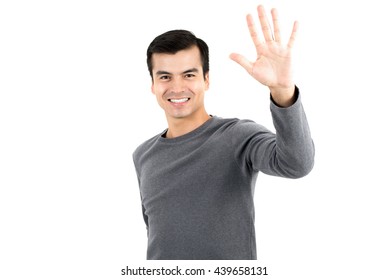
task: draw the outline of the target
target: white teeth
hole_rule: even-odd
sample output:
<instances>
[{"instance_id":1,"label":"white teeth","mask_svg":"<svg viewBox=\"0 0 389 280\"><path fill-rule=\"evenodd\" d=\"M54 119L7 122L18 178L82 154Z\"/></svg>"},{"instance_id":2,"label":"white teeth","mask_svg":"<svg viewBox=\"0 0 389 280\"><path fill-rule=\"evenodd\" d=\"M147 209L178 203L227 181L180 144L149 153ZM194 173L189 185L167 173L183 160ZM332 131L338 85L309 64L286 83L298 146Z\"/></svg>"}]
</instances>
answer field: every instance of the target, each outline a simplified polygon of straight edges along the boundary
<instances>
[{"instance_id":1,"label":"white teeth","mask_svg":"<svg viewBox=\"0 0 389 280\"><path fill-rule=\"evenodd\" d=\"M189 100L189 98L184 98L180 99L171 99L168 101L175 103L181 103L185 102Z\"/></svg>"}]
</instances>

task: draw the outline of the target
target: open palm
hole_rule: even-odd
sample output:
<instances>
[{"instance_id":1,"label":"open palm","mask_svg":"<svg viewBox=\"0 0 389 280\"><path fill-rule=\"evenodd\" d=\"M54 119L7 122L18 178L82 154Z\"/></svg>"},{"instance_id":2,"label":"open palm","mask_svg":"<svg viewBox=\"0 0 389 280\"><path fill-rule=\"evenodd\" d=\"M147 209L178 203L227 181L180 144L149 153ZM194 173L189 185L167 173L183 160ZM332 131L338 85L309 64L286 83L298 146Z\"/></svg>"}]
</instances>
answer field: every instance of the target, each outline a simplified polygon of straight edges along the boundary
<instances>
[{"instance_id":1,"label":"open palm","mask_svg":"<svg viewBox=\"0 0 389 280\"><path fill-rule=\"evenodd\" d=\"M294 24L292 33L286 46L282 44L278 20L278 14L276 8L271 11L274 30L274 34L272 31L265 13L263 6L258 6L258 15L265 41L261 41L258 35L252 16L248 15L246 19L249 31L257 52L257 59L253 62L250 61L242 55L234 53L229 57L242 66L251 76L264 85L269 87L271 89L281 89L294 87L294 84L292 74L292 48L297 32L298 24L296 21Z\"/></svg>"}]
</instances>

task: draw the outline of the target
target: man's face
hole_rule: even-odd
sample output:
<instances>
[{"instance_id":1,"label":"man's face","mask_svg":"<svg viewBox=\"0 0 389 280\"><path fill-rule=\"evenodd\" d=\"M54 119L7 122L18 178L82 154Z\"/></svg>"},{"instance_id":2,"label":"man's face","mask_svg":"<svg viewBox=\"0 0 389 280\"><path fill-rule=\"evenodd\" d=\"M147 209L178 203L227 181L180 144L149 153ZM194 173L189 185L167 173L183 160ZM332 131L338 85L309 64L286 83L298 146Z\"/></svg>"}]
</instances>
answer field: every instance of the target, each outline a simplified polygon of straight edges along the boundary
<instances>
[{"instance_id":1,"label":"man's face","mask_svg":"<svg viewBox=\"0 0 389 280\"><path fill-rule=\"evenodd\" d=\"M204 94L209 86L209 78L207 73L205 79L203 74L200 53L198 48L195 46L188 49L180 51L175 54L170 54L156 53L152 55L152 59L153 69L152 68L153 78L152 91L155 95L159 104L164 111L168 120L177 119L184 119L192 120L203 117L205 113L204 104Z\"/></svg>"}]
</instances>

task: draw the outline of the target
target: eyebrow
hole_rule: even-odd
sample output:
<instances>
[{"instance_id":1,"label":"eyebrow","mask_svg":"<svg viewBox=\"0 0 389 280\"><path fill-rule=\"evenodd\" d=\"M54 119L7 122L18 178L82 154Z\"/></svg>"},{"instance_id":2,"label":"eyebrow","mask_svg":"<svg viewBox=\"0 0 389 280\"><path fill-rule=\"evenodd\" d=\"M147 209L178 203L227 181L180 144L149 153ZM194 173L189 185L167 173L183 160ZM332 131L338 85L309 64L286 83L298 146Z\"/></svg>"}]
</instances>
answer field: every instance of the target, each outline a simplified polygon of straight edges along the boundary
<instances>
[{"instance_id":1,"label":"eyebrow","mask_svg":"<svg viewBox=\"0 0 389 280\"><path fill-rule=\"evenodd\" d=\"M196 68L192 68L187 70L186 69L183 73L182 71L182 74L193 73L197 73L200 71ZM160 70L156 72L157 77L158 76L165 75L169 75L173 74L167 71Z\"/></svg>"},{"instance_id":2,"label":"eyebrow","mask_svg":"<svg viewBox=\"0 0 389 280\"><path fill-rule=\"evenodd\" d=\"M183 72L183 74L192 73L197 73L200 71L196 68L193 68L189 69Z\"/></svg>"}]
</instances>

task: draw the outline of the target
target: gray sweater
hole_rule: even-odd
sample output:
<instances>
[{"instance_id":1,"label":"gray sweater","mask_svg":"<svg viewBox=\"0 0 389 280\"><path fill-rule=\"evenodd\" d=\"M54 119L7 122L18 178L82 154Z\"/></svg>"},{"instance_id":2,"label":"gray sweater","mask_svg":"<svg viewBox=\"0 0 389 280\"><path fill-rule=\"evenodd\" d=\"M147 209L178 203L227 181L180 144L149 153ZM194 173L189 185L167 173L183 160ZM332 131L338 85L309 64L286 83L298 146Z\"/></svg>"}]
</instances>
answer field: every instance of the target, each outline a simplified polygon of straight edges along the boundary
<instances>
[{"instance_id":1,"label":"gray sweater","mask_svg":"<svg viewBox=\"0 0 389 280\"><path fill-rule=\"evenodd\" d=\"M205 260L226 259L256 259L256 246L254 222L254 206L253 199L255 184L258 172L290 178L299 178L309 173L314 164L314 147L298 90L296 87L297 101L287 109L278 107L272 102L270 106L276 134L253 121L234 119L224 119L215 116L193 131L180 137L168 139L163 137L166 131L146 141L135 150L133 157L138 178L144 219L147 227L148 239L147 259Z\"/></svg>"}]
</instances>

